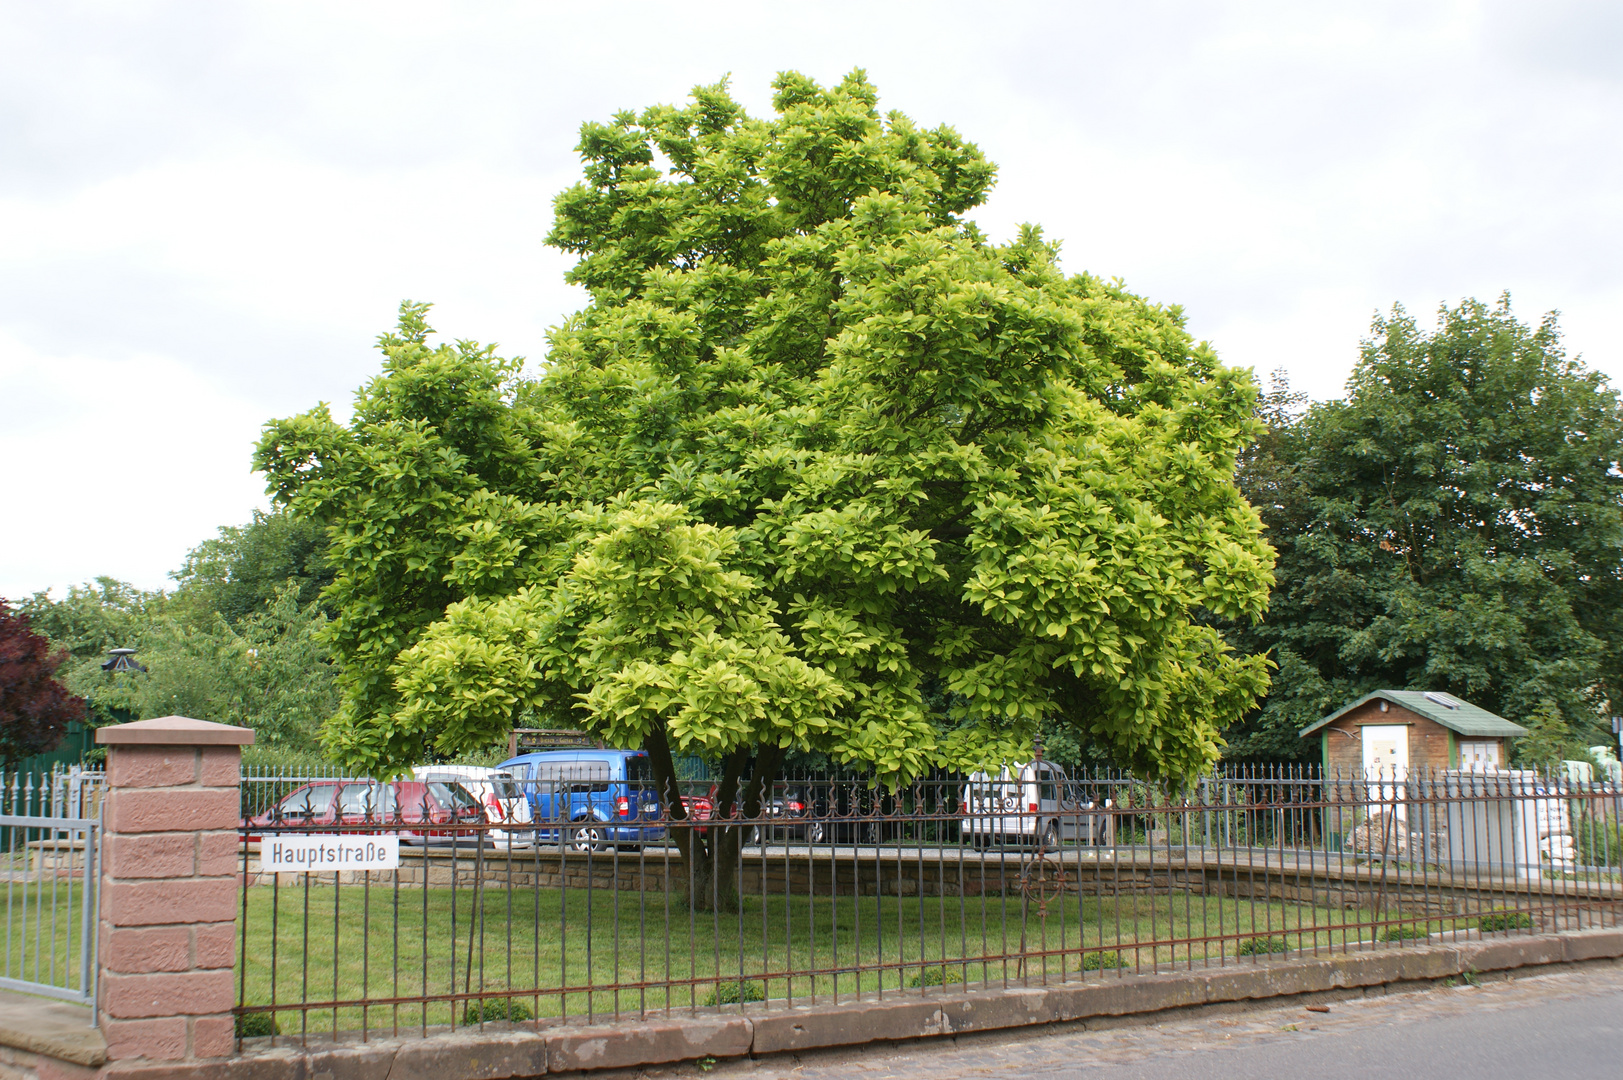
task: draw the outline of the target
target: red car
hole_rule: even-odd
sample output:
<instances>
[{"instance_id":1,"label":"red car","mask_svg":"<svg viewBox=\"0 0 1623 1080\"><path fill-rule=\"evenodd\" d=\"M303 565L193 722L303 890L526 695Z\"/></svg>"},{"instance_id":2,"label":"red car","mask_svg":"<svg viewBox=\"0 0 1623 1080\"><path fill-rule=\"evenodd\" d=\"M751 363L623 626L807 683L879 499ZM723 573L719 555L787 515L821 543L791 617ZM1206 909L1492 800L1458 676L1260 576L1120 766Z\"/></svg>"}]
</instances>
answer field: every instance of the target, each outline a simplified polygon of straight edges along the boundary
<instances>
[{"instance_id":1,"label":"red car","mask_svg":"<svg viewBox=\"0 0 1623 1080\"><path fill-rule=\"evenodd\" d=\"M688 821L708 821L713 814L714 808L713 798L706 796L696 796L682 795L681 799ZM706 831L704 827L699 827L695 830L699 835L704 835Z\"/></svg>"},{"instance_id":2,"label":"red car","mask_svg":"<svg viewBox=\"0 0 1623 1080\"><path fill-rule=\"evenodd\" d=\"M479 825L485 823L485 814L477 799L458 784L449 782L397 781L389 784L363 781L325 780L306 784L282 798L273 808L241 822L247 841L260 840L260 831L275 832L279 826L361 826L395 822L434 825ZM397 831L405 843L454 842L459 838L476 840L481 833L475 831L422 829Z\"/></svg>"},{"instance_id":3,"label":"red car","mask_svg":"<svg viewBox=\"0 0 1623 1080\"><path fill-rule=\"evenodd\" d=\"M751 826L745 843L758 844L766 837L807 840L812 843L822 843L825 831L822 821L807 820L809 812L805 793L797 788L788 788L779 783L774 785L772 797L761 807L760 818L762 823ZM709 820L714 814L714 801L718 787L712 784L707 797L694 797L694 801L703 803L703 814L700 820ZM741 806L736 801L728 817L735 818L741 815ZM684 797L684 804L690 800Z\"/></svg>"}]
</instances>

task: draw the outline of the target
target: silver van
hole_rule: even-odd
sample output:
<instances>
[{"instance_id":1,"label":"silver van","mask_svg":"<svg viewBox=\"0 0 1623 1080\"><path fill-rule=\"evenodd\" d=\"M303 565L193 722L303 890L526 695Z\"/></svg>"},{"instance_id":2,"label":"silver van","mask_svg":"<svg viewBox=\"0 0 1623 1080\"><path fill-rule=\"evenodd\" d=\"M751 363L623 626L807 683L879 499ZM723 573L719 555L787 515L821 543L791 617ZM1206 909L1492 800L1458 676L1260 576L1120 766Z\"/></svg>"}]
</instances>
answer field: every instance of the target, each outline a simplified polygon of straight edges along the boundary
<instances>
[{"instance_id":1,"label":"silver van","mask_svg":"<svg viewBox=\"0 0 1623 1080\"><path fill-rule=\"evenodd\" d=\"M963 790L964 831L972 847L979 851L1004 844L1056 850L1064 844L1112 845L1114 830L1110 799L1099 805L1086 797L1081 785L1072 782L1059 765L1045 761L1006 766L996 773L972 772Z\"/></svg>"}]
</instances>

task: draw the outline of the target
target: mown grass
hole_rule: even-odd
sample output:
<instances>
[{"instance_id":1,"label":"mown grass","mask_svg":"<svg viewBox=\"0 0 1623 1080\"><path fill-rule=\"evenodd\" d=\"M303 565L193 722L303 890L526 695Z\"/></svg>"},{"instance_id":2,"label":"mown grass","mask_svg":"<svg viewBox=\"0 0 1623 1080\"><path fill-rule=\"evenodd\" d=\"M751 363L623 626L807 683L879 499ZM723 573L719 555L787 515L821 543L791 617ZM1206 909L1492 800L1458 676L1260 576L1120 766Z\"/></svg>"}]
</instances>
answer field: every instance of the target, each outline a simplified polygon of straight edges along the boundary
<instances>
[{"instance_id":1,"label":"mown grass","mask_svg":"<svg viewBox=\"0 0 1623 1080\"><path fill-rule=\"evenodd\" d=\"M512 990L535 1016L600 1015L741 1001L738 986L759 986L770 999L812 1000L921 985L986 985L1087 971L1117 971L1243 955L1245 942L1261 937L1294 949L1328 948L1374 938L1371 912L1181 894L1098 899L1069 893L1043 907L1020 897L745 897L739 913L692 913L678 894L542 889L488 890L342 885L310 883L248 891L242 988L245 1005L438 997L436 1002L365 1007L366 1025L436 1026L464 1016L465 995ZM361 1026L361 1006L278 1014L283 1033Z\"/></svg>"},{"instance_id":2,"label":"mown grass","mask_svg":"<svg viewBox=\"0 0 1623 1080\"><path fill-rule=\"evenodd\" d=\"M7 901L4 922L0 926L0 975L70 989L81 989L81 964L83 888L82 879L41 880L0 883L0 897Z\"/></svg>"}]
</instances>

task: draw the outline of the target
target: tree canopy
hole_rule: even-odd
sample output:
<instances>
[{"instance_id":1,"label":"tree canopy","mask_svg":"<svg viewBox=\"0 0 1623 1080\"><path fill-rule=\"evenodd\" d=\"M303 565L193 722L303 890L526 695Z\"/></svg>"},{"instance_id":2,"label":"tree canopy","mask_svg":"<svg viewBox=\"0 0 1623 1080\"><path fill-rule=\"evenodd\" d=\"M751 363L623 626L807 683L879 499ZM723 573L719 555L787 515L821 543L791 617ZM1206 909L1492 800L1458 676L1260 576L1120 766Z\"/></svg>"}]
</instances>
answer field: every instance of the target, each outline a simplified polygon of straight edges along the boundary
<instances>
[{"instance_id":1,"label":"tree canopy","mask_svg":"<svg viewBox=\"0 0 1623 1080\"><path fill-rule=\"evenodd\" d=\"M1264 624L1232 629L1244 649L1271 650L1280 667L1263 708L1231 733L1235 753L1270 759L1303 753L1297 730L1372 689L1403 688L1448 691L1516 721L1568 725L1580 736L1595 726L1598 705L1623 699L1623 410L1605 378L1564 353L1553 314L1534 327L1515 319L1507 296L1492 306L1471 299L1443 311L1429 334L1400 308L1376 320L1343 398L1301 411L1288 392L1270 396L1269 430L1242 464L1241 486L1265 517L1280 553L1278 586Z\"/></svg>"},{"instance_id":2,"label":"tree canopy","mask_svg":"<svg viewBox=\"0 0 1623 1080\"><path fill-rule=\"evenodd\" d=\"M1264 659L1236 656L1201 613L1243 622L1262 613L1274 556L1233 480L1236 456L1255 434L1253 381L1187 335L1181 313L1088 274L1066 276L1036 227L994 244L964 217L990 190L995 168L956 132L881 111L861 72L828 89L794 73L776 79L773 117L751 118L721 85L698 88L686 107L660 106L582 126L583 181L558 196L551 244L579 258L569 275L591 302L552 333L547 361L535 372L473 341L431 344L425 304L403 304L398 328L382 337L383 372L360 391L348 426L321 408L267 425L256 459L279 505L327 527L333 581L323 594L344 703L323 736L336 758L379 775L499 740L518 718L593 731L615 746L649 746L658 770L673 752L697 752L737 770L791 748L821 751L899 783L935 765L1026 755L1040 721L1059 718L1128 766L1156 775L1193 776L1217 757L1220 731L1267 687Z\"/></svg>"},{"instance_id":3,"label":"tree canopy","mask_svg":"<svg viewBox=\"0 0 1623 1080\"><path fill-rule=\"evenodd\" d=\"M217 536L203 542L189 552L181 569L171 574L177 583L174 599L181 616L207 622L216 613L233 626L274 606L290 585L296 586L295 600L302 607L313 603L333 576L323 560L328 539L316 523L281 512L256 512L248 525L220 527Z\"/></svg>"}]
</instances>

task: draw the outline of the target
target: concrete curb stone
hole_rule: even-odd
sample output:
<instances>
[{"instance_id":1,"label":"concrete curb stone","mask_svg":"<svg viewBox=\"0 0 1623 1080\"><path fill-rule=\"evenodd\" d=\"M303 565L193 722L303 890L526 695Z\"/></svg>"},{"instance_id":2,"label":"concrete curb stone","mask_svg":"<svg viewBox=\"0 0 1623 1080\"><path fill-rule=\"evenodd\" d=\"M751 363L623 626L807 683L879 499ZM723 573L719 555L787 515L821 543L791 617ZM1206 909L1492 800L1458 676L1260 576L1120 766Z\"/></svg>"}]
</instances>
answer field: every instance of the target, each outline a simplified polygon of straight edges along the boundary
<instances>
[{"instance_id":1,"label":"concrete curb stone","mask_svg":"<svg viewBox=\"0 0 1623 1080\"><path fill-rule=\"evenodd\" d=\"M1577 962L1589 960L1623 957L1623 928L1585 931L1560 935L1564 951L1564 959L1568 962Z\"/></svg>"},{"instance_id":2,"label":"concrete curb stone","mask_svg":"<svg viewBox=\"0 0 1623 1080\"><path fill-rule=\"evenodd\" d=\"M97 1074L99 1080L306 1080L305 1064L306 1056L294 1048L279 1048L258 1054L191 1062L175 1061L162 1062L148 1061L121 1062L109 1065Z\"/></svg>"},{"instance_id":3,"label":"concrete curb stone","mask_svg":"<svg viewBox=\"0 0 1623 1080\"><path fill-rule=\"evenodd\" d=\"M501 1080L505 1078L538 1076L547 1072L548 1046L551 1040L526 1030L483 1034L473 1038L450 1036L396 1044L386 1080Z\"/></svg>"},{"instance_id":4,"label":"concrete curb stone","mask_svg":"<svg viewBox=\"0 0 1623 1080\"><path fill-rule=\"evenodd\" d=\"M304 1072L301 1080L315 1080L319 1078L337 1080L388 1080L395 1058L395 1046L386 1044L368 1044L363 1046L332 1048L307 1052L304 1059Z\"/></svg>"},{"instance_id":5,"label":"concrete curb stone","mask_svg":"<svg viewBox=\"0 0 1623 1080\"><path fill-rule=\"evenodd\" d=\"M550 1029L545 1038L545 1071L558 1072L631 1067L648 1064L660 1064L709 1057L738 1057L750 1053L756 1037L754 1020L743 1017L722 1018L696 1017L691 1019L659 1021L635 1025Z\"/></svg>"},{"instance_id":6,"label":"concrete curb stone","mask_svg":"<svg viewBox=\"0 0 1623 1080\"><path fill-rule=\"evenodd\" d=\"M1469 942L1458 946L1466 970L1481 971L1495 971L1564 962L1565 950L1562 940L1553 936L1539 936L1489 941Z\"/></svg>"}]
</instances>

